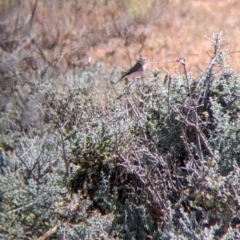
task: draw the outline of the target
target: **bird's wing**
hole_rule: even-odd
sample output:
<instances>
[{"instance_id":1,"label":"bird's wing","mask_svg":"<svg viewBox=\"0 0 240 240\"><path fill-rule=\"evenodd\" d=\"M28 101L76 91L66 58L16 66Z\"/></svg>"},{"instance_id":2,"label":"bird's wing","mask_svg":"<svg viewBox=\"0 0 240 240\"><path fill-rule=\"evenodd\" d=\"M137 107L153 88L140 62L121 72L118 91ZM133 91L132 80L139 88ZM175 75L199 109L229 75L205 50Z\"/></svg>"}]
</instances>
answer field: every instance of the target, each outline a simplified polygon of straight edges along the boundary
<instances>
[{"instance_id":1,"label":"bird's wing","mask_svg":"<svg viewBox=\"0 0 240 240\"><path fill-rule=\"evenodd\" d=\"M138 71L139 69L140 67L141 69L141 65L138 61L134 66L127 71L117 82L114 83L116 84L125 77L133 73Z\"/></svg>"},{"instance_id":2,"label":"bird's wing","mask_svg":"<svg viewBox=\"0 0 240 240\"><path fill-rule=\"evenodd\" d=\"M133 67L126 72L119 80L120 80L129 75L133 73L138 71L141 66L140 67L139 63L136 63Z\"/></svg>"}]
</instances>

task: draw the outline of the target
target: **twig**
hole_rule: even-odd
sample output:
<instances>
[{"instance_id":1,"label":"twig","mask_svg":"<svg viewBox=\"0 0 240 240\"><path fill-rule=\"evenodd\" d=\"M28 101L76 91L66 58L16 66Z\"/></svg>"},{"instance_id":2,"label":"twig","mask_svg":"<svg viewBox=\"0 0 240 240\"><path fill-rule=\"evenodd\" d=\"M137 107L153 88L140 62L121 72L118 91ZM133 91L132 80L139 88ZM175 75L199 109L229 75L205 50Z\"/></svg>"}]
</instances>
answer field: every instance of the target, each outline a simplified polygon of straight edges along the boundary
<instances>
[{"instance_id":1,"label":"twig","mask_svg":"<svg viewBox=\"0 0 240 240\"><path fill-rule=\"evenodd\" d=\"M32 202L28 204L13 210L8 212L8 214L10 214L18 212L27 208L30 207L36 203L35 201L33 202Z\"/></svg>"},{"instance_id":2,"label":"twig","mask_svg":"<svg viewBox=\"0 0 240 240\"><path fill-rule=\"evenodd\" d=\"M193 127L199 135L201 142L204 146L208 153L211 157L214 157L214 154L210 148L207 143L207 141L204 136L202 132L201 131L198 126L195 125L197 124L191 123L186 119L184 119L185 124L187 124L189 126Z\"/></svg>"},{"instance_id":3,"label":"twig","mask_svg":"<svg viewBox=\"0 0 240 240\"><path fill-rule=\"evenodd\" d=\"M63 159L65 164L66 174L67 178L69 175L69 163L67 157L65 145L64 139L62 131L62 127L58 125L58 130L60 134L61 141L62 147Z\"/></svg>"},{"instance_id":4,"label":"twig","mask_svg":"<svg viewBox=\"0 0 240 240\"><path fill-rule=\"evenodd\" d=\"M37 6L38 0L36 0L33 8L31 16L28 23L27 24L29 33L27 34L31 35L31 31L33 22L33 19L35 15Z\"/></svg>"},{"instance_id":5,"label":"twig","mask_svg":"<svg viewBox=\"0 0 240 240\"><path fill-rule=\"evenodd\" d=\"M130 50L129 52L128 45L128 37L129 37L128 33L128 29L126 26L124 30L125 30L124 34L125 32L124 37L125 35L125 40L124 47L125 45L127 55L130 62L131 64Z\"/></svg>"},{"instance_id":6,"label":"twig","mask_svg":"<svg viewBox=\"0 0 240 240\"><path fill-rule=\"evenodd\" d=\"M187 141L186 130L182 128L181 127L182 133L182 137L181 137L183 141L187 151L192 160L194 161L198 168L199 168L199 166L194 157L192 153L192 152L189 147L189 143Z\"/></svg>"},{"instance_id":7,"label":"twig","mask_svg":"<svg viewBox=\"0 0 240 240\"><path fill-rule=\"evenodd\" d=\"M171 83L172 77L168 75L167 74L168 78L168 115L170 112L170 97L171 93L170 95L171 89Z\"/></svg>"},{"instance_id":8,"label":"twig","mask_svg":"<svg viewBox=\"0 0 240 240\"><path fill-rule=\"evenodd\" d=\"M187 72L186 67L186 62L185 58L181 58L177 59L177 62L181 64L183 68L185 77L187 82L189 96L191 97L192 96L191 91L190 85Z\"/></svg>"},{"instance_id":9,"label":"twig","mask_svg":"<svg viewBox=\"0 0 240 240\"><path fill-rule=\"evenodd\" d=\"M219 32L221 33L215 35L213 40L210 41L214 42L214 47L213 56L210 56L211 59L210 60L208 67L206 71L203 75L199 81L198 86L200 86L201 89L198 96L197 102L200 103L203 98L204 100L206 96L208 91L209 91L210 85L210 76L211 76L214 65L219 53L220 45L219 43L222 32ZM207 89L204 88L207 86Z\"/></svg>"},{"instance_id":10,"label":"twig","mask_svg":"<svg viewBox=\"0 0 240 240\"><path fill-rule=\"evenodd\" d=\"M53 234L57 231L58 227L56 224L54 227L48 230L45 234L38 238L36 239L39 240L44 240Z\"/></svg>"}]
</instances>

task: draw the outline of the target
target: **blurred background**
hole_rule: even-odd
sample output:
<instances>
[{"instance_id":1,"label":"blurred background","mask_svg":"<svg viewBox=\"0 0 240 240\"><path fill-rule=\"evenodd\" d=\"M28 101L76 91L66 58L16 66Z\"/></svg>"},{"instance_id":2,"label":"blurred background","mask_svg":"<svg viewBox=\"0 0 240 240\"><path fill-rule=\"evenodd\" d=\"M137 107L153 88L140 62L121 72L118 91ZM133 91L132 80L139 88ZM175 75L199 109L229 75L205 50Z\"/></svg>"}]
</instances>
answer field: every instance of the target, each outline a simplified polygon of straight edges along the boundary
<instances>
[{"instance_id":1,"label":"blurred background","mask_svg":"<svg viewBox=\"0 0 240 240\"><path fill-rule=\"evenodd\" d=\"M175 60L181 57L186 59L187 67L189 71L197 72L206 66L209 57L208 53L212 48L211 39L214 33L223 32L221 47L223 52L228 52L227 64L231 64L232 68L239 69L239 61L231 61L232 54L238 54L238 44L240 32L240 21L239 12L240 2L236 0L227 1L213 0L209 1L183 0L148 0L144 1L130 0L117 1L107 0L97 0L83 1L79 0L65 1L49 1L45 0L13 1L9 0L0 2L0 41L1 53L14 53L20 60L24 60L24 66L41 65L43 61L47 62L53 67L64 72L99 60L104 62L105 66L109 68L115 68L119 71L134 63L140 55L148 57L148 69L163 69L172 74L178 69L179 65ZM25 59L31 55L31 59Z\"/></svg>"}]
</instances>

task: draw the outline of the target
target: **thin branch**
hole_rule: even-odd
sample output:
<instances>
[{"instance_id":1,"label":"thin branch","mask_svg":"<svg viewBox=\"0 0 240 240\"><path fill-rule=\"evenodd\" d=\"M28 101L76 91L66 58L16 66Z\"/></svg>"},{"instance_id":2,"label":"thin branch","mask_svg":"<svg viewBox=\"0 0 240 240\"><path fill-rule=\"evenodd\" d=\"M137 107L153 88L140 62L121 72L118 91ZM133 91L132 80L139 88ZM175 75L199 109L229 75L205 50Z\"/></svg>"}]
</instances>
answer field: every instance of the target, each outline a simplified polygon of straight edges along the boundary
<instances>
[{"instance_id":1,"label":"thin branch","mask_svg":"<svg viewBox=\"0 0 240 240\"><path fill-rule=\"evenodd\" d=\"M33 8L31 16L28 23L27 24L28 29L29 33L27 34L31 35L31 31L34 17L36 12L38 0L36 0Z\"/></svg>"},{"instance_id":2,"label":"thin branch","mask_svg":"<svg viewBox=\"0 0 240 240\"><path fill-rule=\"evenodd\" d=\"M32 202L28 204L13 210L8 212L8 214L10 214L18 212L22 210L24 210L29 207L30 207L36 203L35 201L33 202Z\"/></svg>"},{"instance_id":3,"label":"thin branch","mask_svg":"<svg viewBox=\"0 0 240 240\"><path fill-rule=\"evenodd\" d=\"M170 112L170 100L171 90L171 86L172 76L168 76L168 115Z\"/></svg>"},{"instance_id":4,"label":"thin branch","mask_svg":"<svg viewBox=\"0 0 240 240\"><path fill-rule=\"evenodd\" d=\"M180 58L176 60L178 61L177 62L181 64L183 68L184 72L184 76L185 76L188 88L188 92L190 97L192 96L191 91L190 85L187 72L186 67L186 62L185 58Z\"/></svg>"},{"instance_id":5,"label":"thin branch","mask_svg":"<svg viewBox=\"0 0 240 240\"><path fill-rule=\"evenodd\" d=\"M66 152L65 143L63 134L62 129L62 127L58 125L58 129L60 136L61 140L62 148L63 159L65 164L66 174L67 178L69 175L69 163Z\"/></svg>"},{"instance_id":6,"label":"thin branch","mask_svg":"<svg viewBox=\"0 0 240 240\"><path fill-rule=\"evenodd\" d=\"M45 234L38 238L36 239L39 240L44 240L53 234L57 231L58 227L56 224L54 227L48 230Z\"/></svg>"}]
</instances>

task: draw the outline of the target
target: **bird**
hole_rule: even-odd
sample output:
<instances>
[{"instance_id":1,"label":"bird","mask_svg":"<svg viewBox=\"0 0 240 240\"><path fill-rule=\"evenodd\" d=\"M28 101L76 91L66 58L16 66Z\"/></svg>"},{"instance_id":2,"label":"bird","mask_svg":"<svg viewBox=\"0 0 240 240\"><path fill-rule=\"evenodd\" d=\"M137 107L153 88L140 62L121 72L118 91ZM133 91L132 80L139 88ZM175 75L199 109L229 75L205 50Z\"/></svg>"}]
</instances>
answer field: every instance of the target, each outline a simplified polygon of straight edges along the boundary
<instances>
[{"instance_id":1,"label":"bird","mask_svg":"<svg viewBox=\"0 0 240 240\"><path fill-rule=\"evenodd\" d=\"M146 57L140 57L139 59L134 66L127 71L115 84L116 84L121 80L126 77L130 77L133 78L140 75L145 71L146 67L146 59L147 61Z\"/></svg>"}]
</instances>

